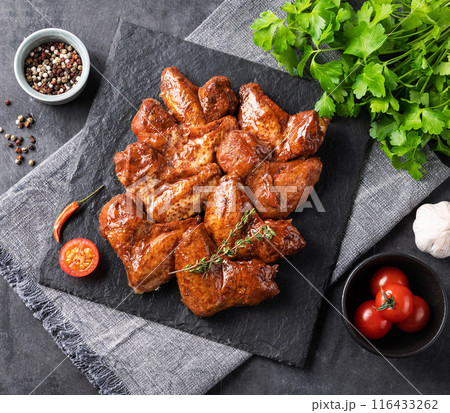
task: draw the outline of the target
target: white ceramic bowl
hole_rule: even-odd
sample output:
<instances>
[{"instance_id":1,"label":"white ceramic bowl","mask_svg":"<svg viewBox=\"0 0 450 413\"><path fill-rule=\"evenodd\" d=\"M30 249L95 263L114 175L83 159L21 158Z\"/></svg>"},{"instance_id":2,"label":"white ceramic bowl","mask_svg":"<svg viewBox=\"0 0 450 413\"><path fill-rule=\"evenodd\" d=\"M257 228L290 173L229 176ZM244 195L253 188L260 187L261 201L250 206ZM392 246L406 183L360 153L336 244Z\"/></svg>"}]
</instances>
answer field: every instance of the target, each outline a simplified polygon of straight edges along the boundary
<instances>
[{"instance_id":1,"label":"white ceramic bowl","mask_svg":"<svg viewBox=\"0 0 450 413\"><path fill-rule=\"evenodd\" d=\"M47 28L35 32L26 38L21 44L17 50L14 62L14 70L17 81L24 91L34 98L44 103L51 105L58 105L66 103L76 98L83 90L87 82L90 69L90 61L88 52L86 48L79 38L70 32L56 28ZM81 58L83 68L80 80L69 90L59 95L45 95L34 90L27 82L25 76L25 60L31 51L42 44L51 41L57 41L69 44L77 51Z\"/></svg>"}]
</instances>

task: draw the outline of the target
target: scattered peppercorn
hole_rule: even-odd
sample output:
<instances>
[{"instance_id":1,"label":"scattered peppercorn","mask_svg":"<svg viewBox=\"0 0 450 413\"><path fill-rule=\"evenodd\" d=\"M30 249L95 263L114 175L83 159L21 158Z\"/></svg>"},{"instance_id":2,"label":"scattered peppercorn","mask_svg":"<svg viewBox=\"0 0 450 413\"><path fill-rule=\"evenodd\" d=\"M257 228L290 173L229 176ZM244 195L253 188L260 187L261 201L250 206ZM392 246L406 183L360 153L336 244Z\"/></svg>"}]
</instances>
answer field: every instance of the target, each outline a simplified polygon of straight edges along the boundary
<instances>
[{"instance_id":1,"label":"scattered peppercorn","mask_svg":"<svg viewBox=\"0 0 450 413\"><path fill-rule=\"evenodd\" d=\"M31 166L33 166L37 163L33 160L29 160L29 165Z\"/></svg>"},{"instance_id":2,"label":"scattered peppercorn","mask_svg":"<svg viewBox=\"0 0 450 413\"><path fill-rule=\"evenodd\" d=\"M7 99L6 99L4 103L5 103L6 106L9 106L11 103L11 101Z\"/></svg>"},{"instance_id":3,"label":"scattered peppercorn","mask_svg":"<svg viewBox=\"0 0 450 413\"><path fill-rule=\"evenodd\" d=\"M14 150L18 155L15 161L19 165L24 159L22 153L25 154L32 150L32 151L36 150L34 143L36 143L36 140L34 136L30 134L29 136L31 144L27 147L28 146L22 146L24 139L22 136L17 137L8 133L5 133L5 139L9 140L8 147L15 148ZM22 126L30 127L34 120L31 114L27 112L26 116L22 115L17 115L16 123L20 129L24 127ZM35 161L33 160L29 162L31 166L35 166ZM3 128L0 127L0 133L3 133Z\"/></svg>"},{"instance_id":4,"label":"scattered peppercorn","mask_svg":"<svg viewBox=\"0 0 450 413\"><path fill-rule=\"evenodd\" d=\"M80 79L82 72L82 62L78 53L72 46L62 42L47 42L32 50L29 55L25 60L25 76L28 83L33 89L43 94L52 95L59 95L71 89Z\"/></svg>"}]
</instances>

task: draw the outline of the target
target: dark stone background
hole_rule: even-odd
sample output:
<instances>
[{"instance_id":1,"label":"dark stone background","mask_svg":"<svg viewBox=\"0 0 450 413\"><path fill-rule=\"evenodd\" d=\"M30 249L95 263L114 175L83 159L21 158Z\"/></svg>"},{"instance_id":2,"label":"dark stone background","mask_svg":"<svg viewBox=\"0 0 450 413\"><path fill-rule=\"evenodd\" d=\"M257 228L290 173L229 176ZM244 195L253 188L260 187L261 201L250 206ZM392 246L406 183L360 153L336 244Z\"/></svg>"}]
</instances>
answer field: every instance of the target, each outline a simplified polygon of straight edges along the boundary
<instances>
[{"instance_id":1,"label":"dark stone background","mask_svg":"<svg viewBox=\"0 0 450 413\"><path fill-rule=\"evenodd\" d=\"M82 95L74 102L61 107L50 107L35 102L19 88L14 78L13 61L15 51L24 37L39 29L54 25L70 31L79 36L89 49L92 62L99 70L103 70L118 20L123 19L133 23L181 37L187 36L220 4L222 0L190 0L185 2L159 0L153 1L135 0L126 2L114 0L55 2L48 0L31 0L31 4L24 0L0 0L0 56L1 60L0 83L0 125L6 132L18 134L14 122L18 114L32 113L37 121L31 132L37 137L37 151L32 156L37 162L41 162L66 142L83 127L99 82L100 76L92 69L89 83ZM350 338L338 314L326 304L320 317L323 328L316 338L316 352L304 371L254 356L212 389L209 393L236 394L414 394L414 389L405 381L381 358L362 349ZM0 284L0 394L27 394L48 375L65 357L48 334L2 278ZM443 334L430 349L412 358L391 361L423 394L449 393L450 377L447 369L450 358L450 348L446 345L450 336L449 321ZM450 289L450 259L438 260L420 252L415 248L411 226L414 219L414 211L367 254L384 251L403 252L410 253L425 261L440 274L448 293ZM96 392L81 372L74 367L69 360L65 360L38 388L36 394L95 394ZM27 163L17 167L14 163L14 155L1 134L0 147L0 193L4 192L31 170ZM450 180L448 180L426 200L433 203L450 199ZM343 286L341 282L329 292L329 298L338 307ZM10 107L3 106L3 99L10 99L13 103Z\"/></svg>"}]
</instances>

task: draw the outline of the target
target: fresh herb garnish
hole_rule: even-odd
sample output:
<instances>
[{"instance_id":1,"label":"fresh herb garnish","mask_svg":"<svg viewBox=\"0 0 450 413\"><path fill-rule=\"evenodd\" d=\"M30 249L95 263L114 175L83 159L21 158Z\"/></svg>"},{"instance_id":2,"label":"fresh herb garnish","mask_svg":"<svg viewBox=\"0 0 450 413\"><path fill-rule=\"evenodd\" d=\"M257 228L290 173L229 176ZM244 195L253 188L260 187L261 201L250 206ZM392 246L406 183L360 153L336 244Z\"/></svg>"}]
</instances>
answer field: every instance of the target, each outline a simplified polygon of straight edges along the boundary
<instances>
[{"instance_id":1,"label":"fresh herb garnish","mask_svg":"<svg viewBox=\"0 0 450 413\"><path fill-rule=\"evenodd\" d=\"M286 18L280 18L271 11L266 11L250 26L254 31L254 43L265 51L269 51L291 75L303 76L305 67L308 62L310 75L319 81L324 93L315 106L320 115L331 118L335 114L345 117L356 117L362 107L366 107L372 116L370 135L379 141L380 146L396 169L405 169L416 181L422 178L426 159L422 150L428 144L434 150L450 156L450 93L448 85L448 77L450 73L450 40L449 36L450 16L449 1L416 0L395 2L391 0L371 0L365 2L357 13L348 2L337 0L297 0L293 3L287 2L280 9L286 13ZM321 54L325 56L333 51L340 51L341 59L319 64Z\"/></svg>"},{"instance_id":2,"label":"fresh herb garnish","mask_svg":"<svg viewBox=\"0 0 450 413\"><path fill-rule=\"evenodd\" d=\"M250 235L244 238L236 240L233 247L228 246L231 238L236 237L238 229L239 230L248 223L250 217L255 213L255 208L244 212L240 220L230 232L227 238L223 240L217 251L208 258L204 257L193 264L189 264L185 267L183 269L172 272L173 273L184 271L195 273L207 274L210 270L213 264L218 264L222 263L224 257L233 257L239 248L242 248L250 244L255 240L259 241L263 239L272 239L276 234L268 225L264 225L261 227L261 231L253 230L251 231Z\"/></svg>"}]
</instances>

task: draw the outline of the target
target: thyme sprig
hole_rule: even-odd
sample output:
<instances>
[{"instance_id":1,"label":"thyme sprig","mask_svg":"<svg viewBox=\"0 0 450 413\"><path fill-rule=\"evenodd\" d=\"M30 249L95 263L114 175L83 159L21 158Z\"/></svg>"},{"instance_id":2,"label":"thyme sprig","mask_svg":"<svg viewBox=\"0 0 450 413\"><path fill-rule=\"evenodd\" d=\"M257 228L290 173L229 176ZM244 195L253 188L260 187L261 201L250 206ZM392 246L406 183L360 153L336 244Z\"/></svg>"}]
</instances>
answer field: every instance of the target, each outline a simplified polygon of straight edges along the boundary
<instances>
[{"instance_id":1,"label":"thyme sprig","mask_svg":"<svg viewBox=\"0 0 450 413\"><path fill-rule=\"evenodd\" d=\"M263 239L271 239L277 234L267 225L263 225L260 231L255 229L251 231L249 235L244 238L236 240L233 247L229 247L230 239L237 236L237 231L243 228L248 222L251 216L256 212L254 208L253 209L245 211L239 222L236 224L234 229L230 230L228 237L222 241L221 245L216 252L209 257L210 258L204 257L193 264L189 264L182 269L171 273L176 273L182 271L206 274L211 270L213 264L218 264L222 263L224 257L232 257L237 253L238 249L242 248L250 244L255 240L259 241Z\"/></svg>"}]
</instances>

